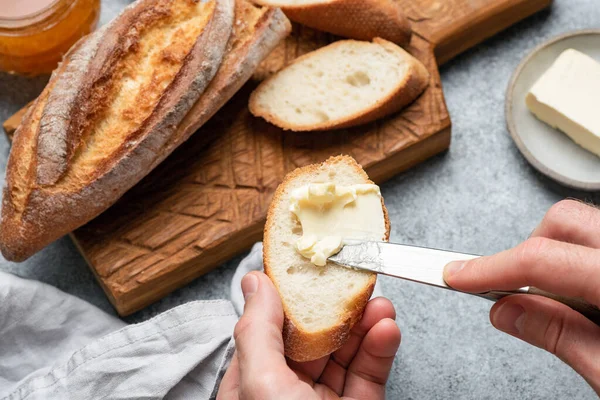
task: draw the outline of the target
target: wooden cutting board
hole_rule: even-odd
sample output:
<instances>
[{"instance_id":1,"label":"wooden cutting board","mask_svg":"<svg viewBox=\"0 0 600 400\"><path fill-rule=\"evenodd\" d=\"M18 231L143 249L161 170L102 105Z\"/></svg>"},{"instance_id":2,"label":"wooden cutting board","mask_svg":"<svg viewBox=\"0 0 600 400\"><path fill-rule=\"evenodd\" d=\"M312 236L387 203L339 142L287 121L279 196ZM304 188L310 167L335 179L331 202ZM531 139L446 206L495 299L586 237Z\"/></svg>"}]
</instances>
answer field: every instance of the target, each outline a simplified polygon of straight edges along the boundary
<instances>
[{"instance_id":1,"label":"wooden cutting board","mask_svg":"<svg viewBox=\"0 0 600 400\"><path fill-rule=\"evenodd\" d=\"M412 23L415 34L408 50L426 65L431 74L430 86L416 102L397 115L370 125L334 132L296 134L282 131L250 115L247 109L248 95L256 83L250 82L206 125L176 151L162 164L105 213L73 233L72 237L119 314L128 315L146 306L212 269L260 240L267 209L274 191L286 173L299 166L322 161L331 155L350 154L364 166L371 178L378 183L448 148L450 141L450 120L445 103L437 67L461 52L550 4L552 0L399 0ZM298 56L335 40L332 36L295 25L293 34L272 53L255 74L257 81ZM6 133L12 134L21 119L22 111L5 122Z\"/></svg>"}]
</instances>

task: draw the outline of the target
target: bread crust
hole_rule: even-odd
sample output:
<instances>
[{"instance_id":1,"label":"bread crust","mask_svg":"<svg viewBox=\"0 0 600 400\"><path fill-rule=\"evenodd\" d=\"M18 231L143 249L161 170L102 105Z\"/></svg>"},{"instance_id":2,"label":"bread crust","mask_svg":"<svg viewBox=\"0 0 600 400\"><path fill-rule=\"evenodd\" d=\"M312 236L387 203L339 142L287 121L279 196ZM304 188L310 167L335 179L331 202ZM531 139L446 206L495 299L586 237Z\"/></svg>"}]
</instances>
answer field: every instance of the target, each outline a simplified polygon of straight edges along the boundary
<instances>
[{"instance_id":1,"label":"bread crust","mask_svg":"<svg viewBox=\"0 0 600 400\"><path fill-rule=\"evenodd\" d=\"M100 171L93 181L74 192L53 190L53 186L43 186L34 180L23 212L18 214L11 199L15 191L14 185L21 156L25 148L38 145L34 132L30 132L31 118L37 108L43 107L56 82L70 65L75 53L79 54L80 47L88 45L97 35L102 38L119 22L121 17L85 40L80 42L69 52L60 68L53 76L46 89L26 115L23 123L16 134L7 169L7 185L4 190L2 216L0 228L0 248L6 259L17 261L22 261L46 245L95 217L111 205L166 157L219 109L245 82L259 63L290 30L289 22L280 10L263 8L261 17L256 23L254 37L235 49L229 56L224 58L226 51L231 49L234 6L233 0L217 0L214 15L194 45L192 60L187 57L182 76L196 75L190 85L189 81L179 88L163 95L161 100L169 106L162 117L149 118L145 123L149 128L147 133L136 142L123 143L119 157L108 164L105 171ZM133 4L124 11L125 15L143 4L153 4L143 1ZM52 156L68 164L68 151L58 152L61 157ZM54 145L58 146L74 138L63 135ZM44 182L51 182L56 175L45 176ZM30 168L29 174L35 174L36 168ZM50 163L54 167L61 163Z\"/></svg>"},{"instance_id":2,"label":"bread crust","mask_svg":"<svg viewBox=\"0 0 600 400\"><path fill-rule=\"evenodd\" d=\"M284 5L281 1L257 0L257 3L280 7L291 20L318 30L353 39L370 41L377 36L402 46L409 45L412 34L411 24L405 16L399 4L391 0L331 0L324 2L319 2Z\"/></svg>"},{"instance_id":3,"label":"bread crust","mask_svg":"<svg viewBox=\"0 0 600 400\"><path fill-rule=\"evenodd\" d=\"M332 353L341 347L348 340L352 328L361 318L365 308L371 296L378 276L372 273L367 284L348 304L343 313L339 315L337 324L317 332L308 332L304 330L296 323L287 306L283 303L284 315L283 334L285 355L291 359L300 362L315 360ZM281 202L287 185L298 176L313 174L325 165L332 166L342 163L352 166L364 179L365 183L373 183L361 166L351 156L342 155L331 157L321 164L314 164L299 168L287 174L283 181L276 190L267 214L267 218L264 231L263 260L265 273L269 276L280 293L279 284L273 277L269 255L271 251L270 232L276 220L280 216L276 215L276 205ZM381 239L388 242L391 228L388 212L382 197L381 201L385 225L385 236Z\"/></svg>"},{"instance_id":4,"label":"bread crust","mask_svg":"<svg viewBox=\"0 0 600 400\"><path fill-rule=\"evenodd\" d=\"M228 47L228 51L219 70L205 92L184 119L178 131L179 135L175 139L176 143L174 148L186 140L218 111L249 79L262 60L267 57L280 41L291 33L291 23L280 9L276 8L263 7L261 16L255 26L254 39L231 51L232 43L236 38L231 38ZM255 7L245 0L237 0L237 4L244 4L249 7Z\"/></svg>"},{"instance_id":5,"label":"bread crust","mask_svg":"<svg viewBox=\"0 0 600 400\"><path fill-rule=\"evenodd\" d=\"M429 85L430 76L425 66L418 60L401 48L386 40L376 37L373 42L392 51L401 53L406 60L408 70L404 78L389 95L368 108L344 118L329 120L322 123L302 125L291 124L260 106L257 97L262 87L277 77L277 73L268 78L255 89L249 98L249 109L253 115L263 118L269 122L285 130L300 131L312 131L341 129L364 124L395 113L414 101L425 89ZM348 40L336 42L304 55L295 60L283 69L312 57L318 57L318 54L334 46L343 46Z\"/></svg>"}]
</instances>

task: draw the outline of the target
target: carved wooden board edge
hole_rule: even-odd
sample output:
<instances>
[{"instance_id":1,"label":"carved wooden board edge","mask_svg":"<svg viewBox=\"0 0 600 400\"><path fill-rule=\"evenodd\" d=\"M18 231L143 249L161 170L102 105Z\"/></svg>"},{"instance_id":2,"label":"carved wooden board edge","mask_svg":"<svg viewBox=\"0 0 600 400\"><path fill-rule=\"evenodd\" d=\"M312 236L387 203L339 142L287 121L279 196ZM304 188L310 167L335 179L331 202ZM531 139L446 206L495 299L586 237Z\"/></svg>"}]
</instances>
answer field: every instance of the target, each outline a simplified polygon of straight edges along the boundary
<instances>
[{"instance_id":1,"label":"carved wooden board edge","mask_svg":"<svg viewBox=\"0 0 600 400\"><path fill-rule=\"evenodd\" d=\"M14 114L4 121L3 128L9 140L11 141L14 133L20 124L23 117L31 105L32 105L33 101L31 101Z\"/></svg>"},{"instance_id":2,"label":"carved wooden board edge","mask_svg":"<svg viewBox=\"0 0 600 400\"><path fill-rule=\"evenodd\" d=\"M414 33L422 37L433 45L437 63L441 66L456 56L522 20L550 6L554 0L423 0L419 1L411 0L396 0L402 7L411 23Z\"/></svg>"}]
</instances>

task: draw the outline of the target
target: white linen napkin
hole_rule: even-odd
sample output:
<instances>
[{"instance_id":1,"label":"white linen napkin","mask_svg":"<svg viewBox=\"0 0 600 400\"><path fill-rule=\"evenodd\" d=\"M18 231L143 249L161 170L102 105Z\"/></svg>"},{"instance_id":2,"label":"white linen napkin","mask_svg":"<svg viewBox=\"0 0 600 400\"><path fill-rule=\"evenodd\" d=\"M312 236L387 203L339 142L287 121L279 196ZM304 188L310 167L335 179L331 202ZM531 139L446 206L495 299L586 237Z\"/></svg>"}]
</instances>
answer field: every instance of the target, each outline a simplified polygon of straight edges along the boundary
<instances>
[{"instance_id":1,"label":"white linen napkin","mask_svg":"<svg viewBox=\"0 0 600 400\"><path fill-rule=\"evenodd\" d=\"M9 400L67 399L207 399L215 396L222 373L228 365L233 349L231 336L238 317L229 301L195 301L174 308L142 323L127 326L124 322L105 313L90 304L43 283L24 279L5 273L0 274L0 398Z\"/></svg>"}]
</instances>

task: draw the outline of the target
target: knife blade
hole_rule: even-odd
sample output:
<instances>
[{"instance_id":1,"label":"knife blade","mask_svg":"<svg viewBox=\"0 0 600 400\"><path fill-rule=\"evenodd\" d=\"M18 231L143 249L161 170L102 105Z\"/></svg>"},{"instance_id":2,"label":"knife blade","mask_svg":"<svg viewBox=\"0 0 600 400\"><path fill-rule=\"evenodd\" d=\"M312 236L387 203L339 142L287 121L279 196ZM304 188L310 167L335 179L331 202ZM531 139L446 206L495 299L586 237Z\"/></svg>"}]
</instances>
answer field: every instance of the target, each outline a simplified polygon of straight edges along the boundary
<instances>
[{"instance_id":1,"label":"knife blade","mask_svg":"<svg viewBox=\"0 0 600 400\"><path fill-rule=\"evenodd\" d=\"M378 273L447 289L451 289L445 282L443 278L443 270L445 265L452 261L468 260L479 257L475 255L406 245L385 242L350 242L342 247L341 251L328 259L337 264Z\"/></svg>"},{"instance_id":2,"label":"knife blade","mask_svg":"<svg viewBox=\"0 0 600 400\"><path fill-rule=\"evenodd\" d=\"M446 264L453 261L465 261L479 257L477 255L385 242L348 241L337 254L330 256L328 260L339 265L373 272L436 287L460 292L446 284L443 278L443 271ZM514 290L506 291L491 291L483 293L472 293L462 292L495 301L509 295L518 294L540 295L560 302L579 312L595 323L600 326L600 310L595 306L582 299L557 295L534 287L525 287Z\"/></svg>"}]
</instances>

